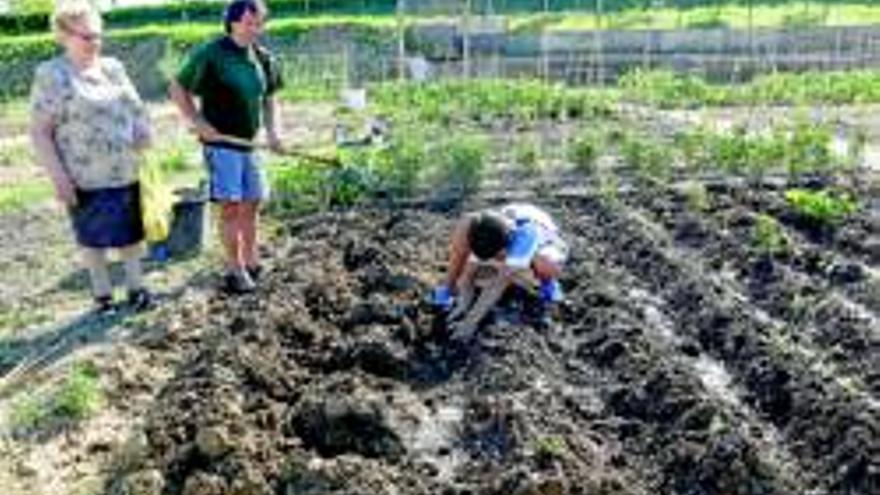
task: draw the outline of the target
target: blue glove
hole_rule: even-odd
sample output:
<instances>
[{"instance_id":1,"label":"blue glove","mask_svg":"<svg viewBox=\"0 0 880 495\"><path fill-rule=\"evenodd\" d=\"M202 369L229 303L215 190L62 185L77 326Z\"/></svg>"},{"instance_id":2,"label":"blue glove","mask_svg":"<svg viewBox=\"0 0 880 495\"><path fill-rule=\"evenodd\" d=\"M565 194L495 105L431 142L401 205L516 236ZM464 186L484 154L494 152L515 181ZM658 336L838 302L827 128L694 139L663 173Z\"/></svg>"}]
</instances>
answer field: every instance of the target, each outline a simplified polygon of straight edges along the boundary
<instances>
[{"instance_id":1,"label":"blue glove","mask_svg":"<svg viewBox=\"0 0 880 495\"><path fill-rule=\"evenodd\" d=\"M542 280L539 287L539 296L542 303L556 303L562 301L563 297L562 287L556 279Z\"/></svg>"},{"instance_id":2,"label":"blue glove","mask_svg":"<svg viewBox=\"0 0 880 495\"><path fill-rule=\"evenodd\" d=\"M453 298L452 293L449 287L445 285L441 285L433 289L431 300L431 303L435 306L442 309L447 310L451 308L453 303Z\"/></svg>"}]
</instances>

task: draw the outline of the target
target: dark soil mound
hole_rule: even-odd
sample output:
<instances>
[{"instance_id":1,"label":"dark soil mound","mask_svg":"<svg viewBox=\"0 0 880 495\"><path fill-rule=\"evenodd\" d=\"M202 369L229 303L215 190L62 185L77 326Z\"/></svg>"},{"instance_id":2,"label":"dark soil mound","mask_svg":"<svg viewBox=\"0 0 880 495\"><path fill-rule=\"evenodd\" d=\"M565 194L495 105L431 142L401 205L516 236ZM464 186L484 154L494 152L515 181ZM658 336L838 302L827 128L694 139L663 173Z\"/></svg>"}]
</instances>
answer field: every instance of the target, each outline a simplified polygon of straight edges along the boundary
<instances>
[{"instance_id":1,"label":"dark soil mound","mask_svg":"<svg viewBox=\"0 0 880 495\"><path fill-rule=\"evenodd\" d=\"M148 434L151 456L169 494L499 494L606 494L771 495L815 493L868 495L880 493L880 430L877 305L870 297L877 262L866 253L848 249L856 235L875 236L874 230L847 230L846 246L826 238L820 246L789 228L793 249L787 256L766 258L748 248L748 221L775 192L755 192L752 203L729 191L717 194L712 211L692 213L672 191L626 196L611 202L587 196L543 203L562 221L574 252L563 282L568 298L547 330L500 315L482 328L474 342L451 342L423 297L443 273L452 216L416 211L371 210L318 216L296 224L276 245L265 282L257 294L237 299L217 298L201 323L208 334L150 412ZM814 251L843 269L812 270L807 260Z\"/></svg>"}]
</instances>

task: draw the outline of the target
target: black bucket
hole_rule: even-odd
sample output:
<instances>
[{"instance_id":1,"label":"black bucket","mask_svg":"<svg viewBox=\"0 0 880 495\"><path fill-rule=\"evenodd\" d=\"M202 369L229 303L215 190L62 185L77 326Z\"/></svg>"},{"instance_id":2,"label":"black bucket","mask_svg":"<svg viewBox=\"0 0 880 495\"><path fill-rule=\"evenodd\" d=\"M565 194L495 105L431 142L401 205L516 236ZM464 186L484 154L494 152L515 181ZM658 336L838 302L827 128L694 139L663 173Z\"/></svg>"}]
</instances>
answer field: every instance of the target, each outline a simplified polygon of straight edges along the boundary
<instances>
[{"instance_id":1,"label":"black bucket","mask_svg":"<svg viewBox=\"0 0 880 495\"><path fill-rule=\"evenodd\" d=\"M207 199L205 195L200 189L192 188L187 188L174 191L178 199L173 206L172 221L166 245L170 256L179 257L197 254L202 250L206 236L207 220Z\"/></svg>"}]
</instances>

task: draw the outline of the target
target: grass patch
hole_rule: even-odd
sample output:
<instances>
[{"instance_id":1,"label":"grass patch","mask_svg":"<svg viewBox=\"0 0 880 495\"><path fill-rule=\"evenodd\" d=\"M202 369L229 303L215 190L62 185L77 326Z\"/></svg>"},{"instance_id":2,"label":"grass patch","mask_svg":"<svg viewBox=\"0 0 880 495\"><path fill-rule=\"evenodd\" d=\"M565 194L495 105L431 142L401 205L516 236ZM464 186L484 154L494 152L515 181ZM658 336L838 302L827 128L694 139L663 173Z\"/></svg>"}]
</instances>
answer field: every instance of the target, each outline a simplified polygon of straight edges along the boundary
<instances>
[{"instance_id":1,"label":"grass patch","mask_svg":"<svg viewBox=\"0 0 880 495\"><path fill-rule=\"evenodd\" d=\"M566 454L568 450L564 438L557 436L549 436L545 437L541 437L534 442L533 448L537 457L547 460L558 459L562 459Z\"/></svg>"},{"instance_id":2,"label":"grass patch","mask_svg":"<svg viewBox=\"0 0 880 495\"><path fill-rule=\"evenodd\" d=\"M103 398L100 388L99 377L96 367L90 363L80 363L75 366L53 398L53 412L60 417L76 420L81 420L90 416L100 408Z\"/></svg>"},{"instance_id":3,"label":"grass patch","mask_svg":"<svg viewBox=\"0 0 880 495\"><path fill-rule=\"evenodd\" d=\"M697 212L707 212L712 206L709 192L703 183L698 181L692 180L685 183L682 188L682 194L686 204L690 210Z\"/></svg>"},{"instance_id":4,"label":"grass patch","mask_svg":"<svg viewBox=\"0 0 880 495\"><path fill-rule=\"evenodd\" d=\"M514 146L513 153L514 162L518 169L528 176L536 176L540 174L542 170L541 153L541 146L537 139L533 136L519 138Z\"/></svg>"},{"instance_id":5,"label":"grass patch","mask_svg":"<svg viewBox=\"0 0 880 495\"><path fill-rule=\"evenodd\" d=\"M51 314L42 309L13 307L8 310L0 312L0 335L7 331L11 331L47 322L51 320Z\"/></svg>"},{"instance_id":6,"label":"grass patch","mask_svg":"<svg viewBox=\"0 0 880 495\"><path fill-rule=\"evenodd\" d=\"M41 202L51 198L53 191L51 184L47 181L32 181L3 187L0 191L0 214L25 209L33 204Z\"/></svg>"},{"instance_id":7,"label":"grass patch","mask_svg":"<svg viewBox=\"0 0 880 495\"><path fill-rule=\"evenodd\" d=\"M20 98L0 103L0 121L2 121L8 125L13 124L19 124L25 127L29 121L30 115L30 108L29 101L25 98Z\"/></svg>"},{"instance_id":8,"label":"grass patch","mask_svg":"<svg viewBox=\"0 0 880 495\"><path fill-rule=\"evenodd\" d=\"M0 147L0 169L5 168L28 166L34 163L33 149L29 142L9 144Z\"/></svg>"},{"instance_id":9,"label":"grass patch","mask_svg":"<svg viewBox=\"0 0 880 495\"><path fill-rule=\"evenodd\" d=\"M590 175L595 173L596 163L600 156L602 155L605 143L602 135L596 131L592 130L583 131L573 139L568 149L569 159L574 165L577 170L585 174Z\"/></svg>"},{"instance_id":10,"label":"grass patch","mask_svg":"<svg viewBox=\"0 0 880 495\"><path fill-rule=\"evenodd\" d=\"M754 226L752 230L752 243L760 253L771 256L783 254L788 250L789 241L780 224L775 218L766 214L760 214L757 218Z\"/></svg>"},{"instance_id":11,"label":"grass patch","mask_svg":"<svg viewBox=\"0 0 880 495\"><path fill-rule=\"evenodd\" d=\"M100 387L100 380L97 368L91 362L76 363L70 370L67 376L59 385L46 393L29 395L14 404L12 409L11 422L14 429L21 431L34 431L56 423L83 421L97 412L103 404L104 397Z\"/></svg>"}]
</instances>

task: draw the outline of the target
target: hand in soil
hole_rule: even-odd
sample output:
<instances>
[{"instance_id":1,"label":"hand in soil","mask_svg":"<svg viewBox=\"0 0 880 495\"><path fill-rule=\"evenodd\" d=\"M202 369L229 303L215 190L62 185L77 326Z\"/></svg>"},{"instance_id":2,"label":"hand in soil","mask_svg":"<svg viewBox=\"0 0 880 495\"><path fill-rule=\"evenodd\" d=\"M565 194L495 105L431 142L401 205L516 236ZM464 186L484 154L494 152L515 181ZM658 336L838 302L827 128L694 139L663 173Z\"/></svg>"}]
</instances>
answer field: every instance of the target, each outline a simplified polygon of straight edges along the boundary
<instances>
[{"instance_id":1,"label":"hand in soil","mask_svg":"<svg viewBox=\"0 0 880 495\"><path fill-rule=\"evenodd\" d=\"M447 317L447 321L451 323L457 321L465 315L473 300L473 290L463 290L460 295L456 300L454 307Z\"/></svg>"},{"instance_id":2,"label":"hand in soil","mask_svg":"<svg viewBox=\"0 0 880 495\"><path fill-rule=\"evenodd\" d=\"M468 341L474 338L477 327L477 325L469 319L465 319L465 320L457 322L450 325L450 332L453 340L462 341Z\"/></svg>"}]
</instances>

